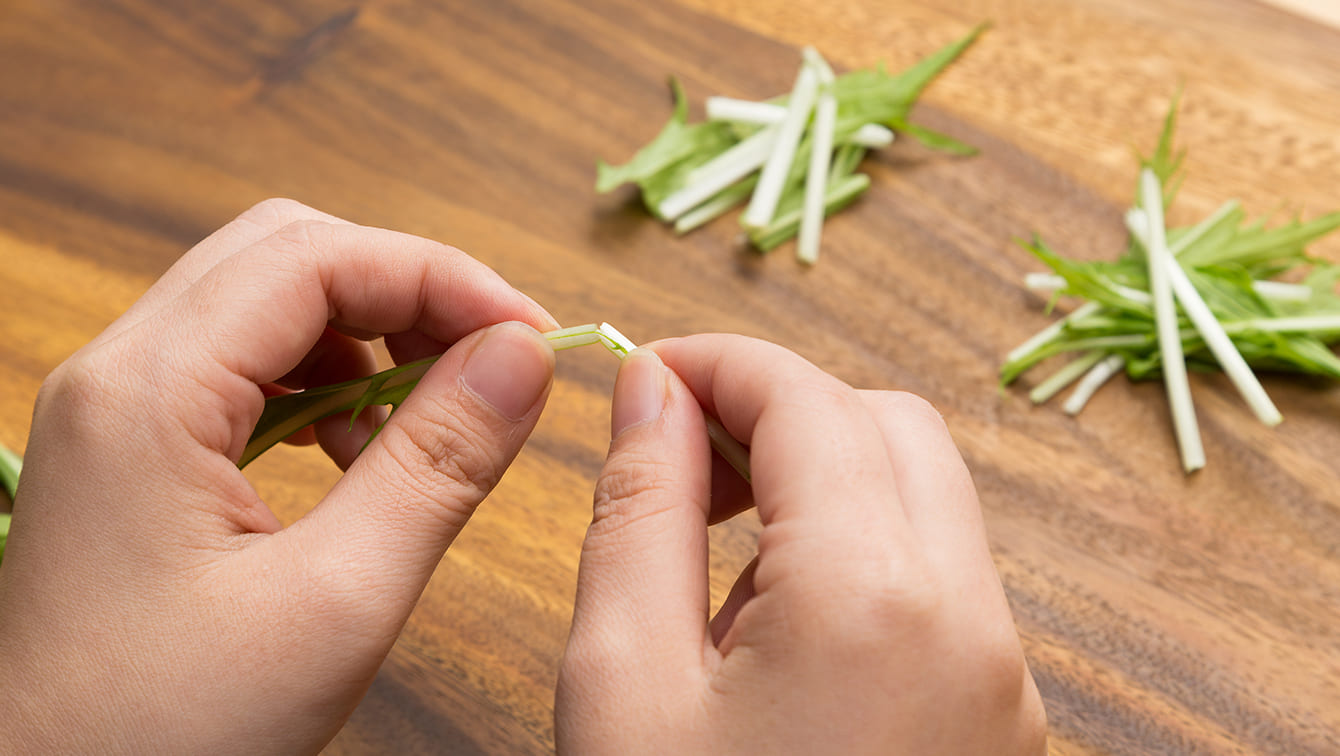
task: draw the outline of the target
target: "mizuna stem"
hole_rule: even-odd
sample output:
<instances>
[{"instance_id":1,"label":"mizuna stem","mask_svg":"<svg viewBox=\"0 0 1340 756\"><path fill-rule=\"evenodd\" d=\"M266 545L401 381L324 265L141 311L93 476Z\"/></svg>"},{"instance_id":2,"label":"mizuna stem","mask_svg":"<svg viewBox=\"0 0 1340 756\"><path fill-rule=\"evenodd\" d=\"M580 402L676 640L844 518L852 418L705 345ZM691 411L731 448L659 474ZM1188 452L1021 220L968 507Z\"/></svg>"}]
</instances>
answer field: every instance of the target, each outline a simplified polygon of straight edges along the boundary
<instances>
[{"instance_id":1,"label":"mizuna stem","mask_svg":"<svg viewBox=\"0 0 1340 756\"><path fill-rule=\"evenodd\" d=\"M1072 416L1078 414L1097 390L1109 380L1123 369L1125 365L1125 358L1119 355L1110 354L1095 365L1080 379L1071 395L1063 405L1063 411Z\"/></svg>"},{"instance_id":2,"label":"mizuna stem","mask_svg":"<svg viewBox=\"0 0 1340 756\"><path fill-rule=\"evenodd\" d=\"M1284 419L1244 359L1196 289L1181 266L1172 255L1161 256L1160 264L1164 266L1176 298L1217 361L1259 419L1268 426L1278 425ZM1148 236L1140 240L1148 247L1152 241ZM1144 213L1138 209L1132 209L1132 215ZM1131 222L1132 232L1139 223Z\"/></svg>"},{"instance_id":3,"label":"mizuna stem","mask_svg":"<svg viewBox=\"0 0 1340 756\"><path fill-rule=\"evenodd\" d=\"M1169 399L1174 427L1184 468L1187 473L1204 467L1205 458L1187 377L1168 264L1172 259L1165 237L1161 188L1157 176L1147 167L1141 174L1141 203L1144 207L1149 235L1147 250L1149 277L1166 391Z\"/></svg>"},{"instance_id":4,"label":"mizuna stem","mask_svg":"<svg viewBox=\"0 0 1340 756\"><path fill-rule=\"evenodd\" d=\"M818 76L811 66L802 64L789 99L786 117L777 127L777 137L762 169L759 180L748 207L742 217L742 223L746 229L764 228L772 221L800 140L814 104Z\"/></svg>"},{"instance_id":5,"label":"mizuna stem","mask_svg":"<svg viewBox=\"0 0 1340 756\"><path fill-rule=\"evenodd\" d=\"M1067 323L1087 317L1096 313L1101 309L1101 305L1096 302L1088 302L1077 308L1065 317L1048 325L1008 353L1006 357L1007 362L1015 362L1048 343L1060 335L1065 328Z\"/></svg>"},{"instance_id":6,"label":"mizuna stem","mask_svg":"<svg viewBox=\"0 0 1340 756\"><path fill-rule=\"evenodd\" d=\"M786 110L785 106L765 102L758 102L718 96L706 98L705 108L707 119L744 124L765 126L778 124L785 118ZM853 133L846 142L868 148L879 148L889 146L895 139L895 133L887 127L877 123L870 123L862 126Z\"/></svg>"},{"instance_id":7,"label":"mizuna stem","mask_svg":"<svg viewBox=\"0 0 1340 756\"><path fill-rule=\"evenodd\" d=\"M1094 350L1075 359L1068 363L1051 376L1040 383L1030 392L1029 397L1034 404L1042 404L1076 380L1104 357L1106 353L1102 350Z\"/></svg>"},{"instance_id":8,"label":"mizuna stem","mask_svg":"<svg viewBox=\"0 0 1340 756\"><path fill-rule=\"evenodd\" d=\"M696 168L686 180L685 186L663 200L657 208L658 213L666 222L672 222L754 171L764 164L772 150L780 127L768 127L738 143L711 160Z\"/></svg>"},{"instance_id":9,"label":"mizuna stem","mask_svg":"<svg viewBox=\"0 0 1340 756\"><path fill-rule=\"evenodd\" d=\"M818 258L823 224L829 166L832 155L833 140L837 109L837 100L832 90L834 78L833 72L827 63L814 48L808 47L804 49L805 64L815 69L818 80L819 92L814 116L813 139L803 198L803 209L797 244L797 254L800 261L807 264L814 264Z\"/></svg>"},{"instance_id":10,"label":"mizuna stem","mask_svg":"<svg viewBox=\"0 0 1340 756\"><path fill-rule=\"evenodd\" d=\"M238 462L238 467L243 468L263 452L304 427L341 412L352 411L355 416L368 405L397 405L407 397L412 389L439 357L435 356L386 370L368 377L273 397L266 400L260 419ZM607 322L559 329L544 334L553 349L560 351L599 343L622 360L637 346ZM712 446L747 482L750 478L748 451L713 417L705 415Z\"/></svg>"}]
</instances>

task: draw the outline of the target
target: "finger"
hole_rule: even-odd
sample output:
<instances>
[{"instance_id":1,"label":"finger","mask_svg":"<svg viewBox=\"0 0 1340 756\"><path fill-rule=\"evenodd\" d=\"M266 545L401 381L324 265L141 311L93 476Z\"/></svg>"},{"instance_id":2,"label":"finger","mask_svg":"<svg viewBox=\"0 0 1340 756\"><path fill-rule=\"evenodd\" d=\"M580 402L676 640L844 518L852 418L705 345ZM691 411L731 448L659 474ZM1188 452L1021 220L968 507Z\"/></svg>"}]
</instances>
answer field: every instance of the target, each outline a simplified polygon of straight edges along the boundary
<instances>
[{"instance_id":1,"label":"finger","mask_svg":"<svg viewBox=\"0 0 1340 756\"><path fill-rule=\"evenodd\" d=\"M345 335L328 326L314 344L293 369L274 382L287 389L298 390L364 377L376 370L376 359L370 346L365 342Z\"/></svg>"},{"instance_id":2,"label":"finger","mask_svg":"<svg viewBox=\"0 0 1340 756\"><path fill-rule=\"evenodd\" d=\"M610 451L597 482L592 522L583 543L572 629L562 677L579 681L618 678L679 684L662 678L700 669L708 638L707 529L710 459L701 409L687 390L650 350L634 350L622 363L613 394Z\"/></svg>"},{"instance_id":3,"label":"finger","mask_svg":"<svg viewBox=\"0 0 1340 756\"><path fill-rule=\"evenodd\" d=\"M901 502L911 528L926 546L925 552L934 560L976 571L984 569L996 574L990 558L982 515L971 477L941 415L927 402L911 394L888 391L860 391L860 395L883 436Z\"/></svg>"},{"instance_id":4,"label":"finger","mask_svg":"<svg viewBox=\"0 0 1340 756\"><path fill-rule=\"evenodd\" d=\"M145 324L145 337L135 341L145 362L164 363L159 344L174 345L160 376L152 376L142 385L166 411L167 422L191 429L193 436L214 450L237 459L261 410L260 395L253 386L273 381L293 370L331 322L383 334L418 330L443 343L453 343L466 334L493 323L515 319L543 329L552 326L552 317L485 266L460 252L425 239L377 229L301 221L220 262L184 292L166 313ZM153 378L177 384L197 383L209 392L170 391Z\"/></svg>"},{"instance_id":5,"label":"finger","mask_svg":"<svg viewBox=\"0 0 1340 756\"><path fill-rule=\"evenodd\" d=\"M381 586L390 600L411 606L446 550L481 501L493 489L533 428L551 384L554 356L548 344L534 328L521 323L504 323L470 336L451 348L430 370L321 503L284 534L307 557L349 572L353 583Z\"/></svg>"},{"instance_id":6,"label":"finger","mask_svg":"<svg viewBox=\"0 0 1340 756\"><path fill-rule=\"evenodd\" d=\"M283 387L296 390L342 382L368 376L376 371L377 362L370 346L362 341L328 327L323 334L295 368L276 382ZM285 440L286 443L303 445L316 442L342 470L347 469L386 415L383 407L365 407L356 417L350 412L342 412L320 420Z\"/></svg>"},{"instance_id":7,"label":"finger","mask_svg":"<svg viewBox=\"0 0 1340 756\"><path fill-rule=\"evenodd\" d=\"M710 623L711 639L723 655L729 654L730 648L726 640L740 610L755 596L754 577L759 563L756 556L742 571L722 605Z\"/></svg>"},{"instance_id":8,"label":"finger","mask_svg":"<svg viewBox=\"0 0 1340 756\"><path fill-rule=\"evenodd\" d=\"M888 538L864 538L871 529L897 536L908 530L881 434L855 390L788 350L763 341L728 335L699 335L652 344L670 368L682 378L706 410L719 418L730 433L750 448L754 502L766 529L773 525L775 543L810 542L830 551L836 538L852 547L845 552L836 549L834 568L846 570L848 561L869 558L866 548L889 547Z\"/></svg>"},{"instance_id":9,"label":"finger","mask_svg":"<svg viewBox=\"0 0 1340 756\"><path fill-rule=\"evenodd\" d=\"M385 407L372 406L364 408L356 417L347 411L318 421L313 427L314 439L331 460L343 471L348 469L389 416L389 412Z\"/></svg>"},{"instance_id":10,"label":"finger","mask_svg":"<svg viewBox=\"0 0 1340 756\"><path fill-rule=\"evenodd\" d=\"M143 320L171 302L223 259L260 241L292 223L305 220L339 224L350 223L290 199L274 198L259 202L197 244L174 263L150 288L146 293L98 338L106 340Z\"/></svg>"},{"instance_id":11,"label":"finger","mask_svg":"<svg viewBox=\"0 0 1340 756\"><path fill-rule=\"evenodd\" d=\"M714 525L725 521L753 507L753 497L751 485L723 458L717 454L712 454L711 492L711 505L708 523Z\"/></svg>"}]
</instances>

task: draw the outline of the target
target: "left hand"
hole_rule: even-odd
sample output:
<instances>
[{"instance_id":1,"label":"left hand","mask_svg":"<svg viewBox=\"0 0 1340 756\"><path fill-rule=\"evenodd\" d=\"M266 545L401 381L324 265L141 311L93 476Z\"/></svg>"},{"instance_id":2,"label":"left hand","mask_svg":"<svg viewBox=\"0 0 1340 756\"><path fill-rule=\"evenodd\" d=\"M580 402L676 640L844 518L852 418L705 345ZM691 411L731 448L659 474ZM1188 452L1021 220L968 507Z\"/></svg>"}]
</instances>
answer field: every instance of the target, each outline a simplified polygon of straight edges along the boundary
<instances>
[{"instance_id":1,"label":"left hand","mask_svg":"<svg viewBox=\"0 0 1340 756\"><path fill-rule=\"evenodd\" d=\"M365 691L446 549L521 447L540 413L552 378L553 354L539 332L555 325L544 311L490 270L457 250L411 236L349 224L292 202L270 201L257 206L192 249L118 321L53 372L40 391L0 585L0 743L21 753L219 753L315 752L334 736ZM346 433L335 418L319 427L316 436L347 472L317 507L285 529L235 466L263 405L264 387L320 385L372 372L373 357L364 339L383 334L397 362L446 351L365 452L357 454L372 427Z\"/></svg>"}]
</instances>

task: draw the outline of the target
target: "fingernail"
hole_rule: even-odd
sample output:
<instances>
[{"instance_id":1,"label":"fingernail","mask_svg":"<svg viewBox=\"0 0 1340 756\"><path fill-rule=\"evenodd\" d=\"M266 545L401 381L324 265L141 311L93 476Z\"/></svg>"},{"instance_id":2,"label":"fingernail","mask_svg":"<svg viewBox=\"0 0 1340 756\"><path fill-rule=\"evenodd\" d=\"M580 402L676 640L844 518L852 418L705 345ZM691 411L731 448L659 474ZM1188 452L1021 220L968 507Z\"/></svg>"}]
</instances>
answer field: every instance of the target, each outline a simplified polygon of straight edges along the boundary
<instances>
[{"instance_id":1,"label":"fingernail","mask_svg":"<svg viewBox=\"0 0 1340 756\"><path fill-rule=\"evenodd\" d=\"M536 330L522 323L503 323L489 328L468 356L462 369L461 380L466 388L508 420L521 420L535 404L549 383L552 372L553 354Z\"/></svg>"},{"instance_id":2,"label":"fingernail","mask_svg":"<svg viewBox=\"0 0 1340 756\"><path fill-rule=\"evenodd\" d=\"M658 355L648 349L635 349L623 360L615 385L611 417L611 437L616 438L630 428L653 421L659 417L665 405L667 389L665 368Z\"/></svg>"}]
</instances>

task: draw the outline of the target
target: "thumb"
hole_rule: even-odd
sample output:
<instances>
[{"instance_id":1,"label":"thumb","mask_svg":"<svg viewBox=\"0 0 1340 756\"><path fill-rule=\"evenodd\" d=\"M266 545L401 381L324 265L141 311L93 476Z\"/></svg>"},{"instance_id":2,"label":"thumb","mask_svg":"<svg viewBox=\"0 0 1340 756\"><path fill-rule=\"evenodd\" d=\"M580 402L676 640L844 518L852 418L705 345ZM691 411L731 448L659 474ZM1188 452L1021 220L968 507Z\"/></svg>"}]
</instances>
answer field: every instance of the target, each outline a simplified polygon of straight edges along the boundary
<instances>
[{"instance_id":1,"label":"thumb","mask_svg":"<svg viewBox=\"0 0 1340 756\"><path fill-rule=\"evenodd\" d=\"M347 573L352 565L371 584L392 595L385 596L412 606L444 553L479 504L496 485L534 427L551 384L554 362L553 350L535 329L520 323L504 323L481 330L461 340L439 359L318 507L285 531L309 557L327 557Z\"/></svg>"},{"instance_id":2,"label":"thumb","mask_svg":"<svg viewBox=\"0 0 1340 756\"><path fill-rule=\"evenodd\" d=\"M583 545L571 633L560 676L561 698L588 700L594 695L611 706L634 705L603 685L635 680L641 687L657 678L667 685L677 682L666 676L701 668L709 607L707 575L707 536L711 459L701 408L688 390L652 350L640 349L631 352L620 368L612 399L612 446L596 487L593 519Z\"/></svg>"}]
</instances>

